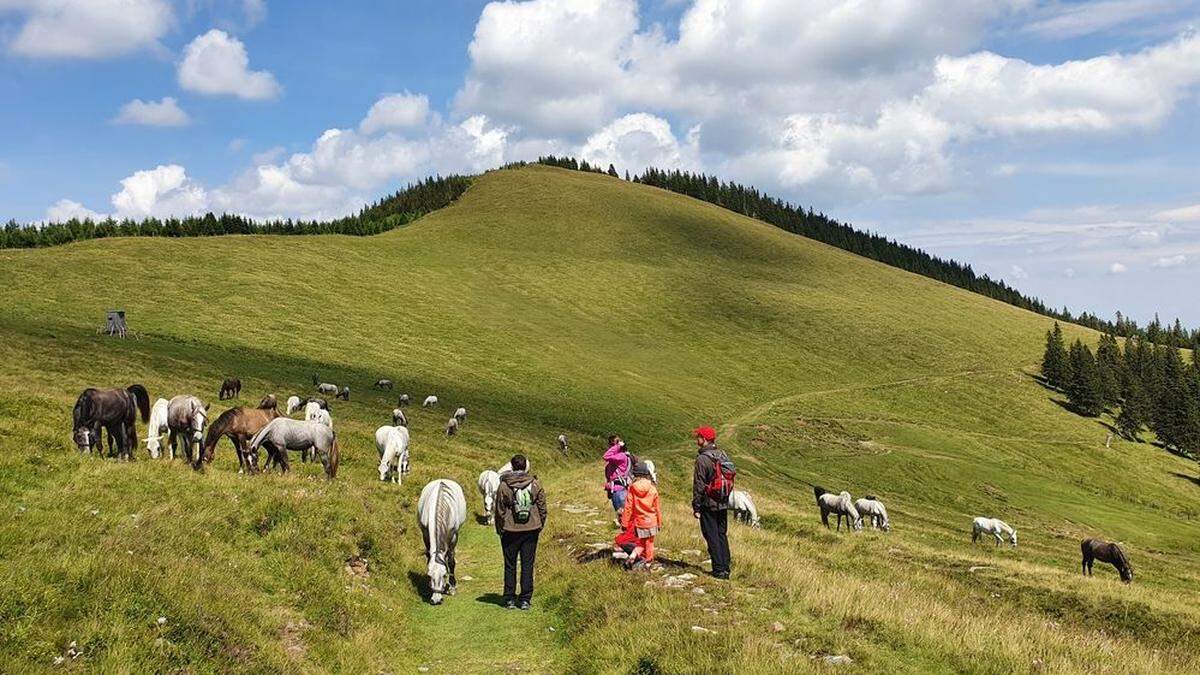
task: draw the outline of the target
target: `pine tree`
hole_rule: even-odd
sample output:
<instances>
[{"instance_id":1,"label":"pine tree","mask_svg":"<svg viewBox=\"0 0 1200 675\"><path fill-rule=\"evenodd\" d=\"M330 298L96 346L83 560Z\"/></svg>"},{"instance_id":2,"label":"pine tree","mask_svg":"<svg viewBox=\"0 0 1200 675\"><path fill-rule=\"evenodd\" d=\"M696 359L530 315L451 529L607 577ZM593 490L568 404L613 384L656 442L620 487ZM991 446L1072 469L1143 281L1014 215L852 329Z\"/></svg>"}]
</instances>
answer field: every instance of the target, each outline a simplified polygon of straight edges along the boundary
<instances>
[{"instance_id":1,"label":"pine tree","mask_svg":"<svg viewBox=\"0 0 1200 675\"><path fill-rule=\"evenodd\" d=\"M1060 325L1055 321L1053 329L1046 334L1046 345L1041 369L1044 377L1051 386L1060 389L1064 388L1069 378L1069 366Z\"/></svg>"},{"instance_id":2,"label":"pine tree","mask_svg":"<svg viewBox=\"0 0 1200 675\"><path fill-rule=\"evenodd\" d=\"M613 177L619 177L619 175L613 164L610 163L609 168L608 166L607 174Z\"/></svg>"},{"instance_id":3,"label":"pine tree","mask_svg":"<svg viewBox=\"0 0 1200 675\"><path fill-rule=\"evenodd\" d=\"M1071 374L1067 390L1068 399L1074 408L1083 415L1094 417L1103 412L1103 389L1098 369L1093 355L1089 348L1077 339L1071 346L1068 356Z\"/></svg>"},{"instance_id":4,"label":"pine tree","mask_svg":"<svg viewBox=\"0 0 1200 675\"><path fill-rule=\"evenodd\" d=\"M1115 406L1120 402L1122 391L1124 364L1120 349L1116 339L1112 334L1103 334L1100 339L1096 354L1096 360L1102 387L1105 408Z\"/></svg>"},{"instance_id":5,"label":"pine tree","mask_svg":"<svg viewBox=\"0 0 1200 675\"><path fill-rule=\"evenodd\" d=\"M1160 385L1155 397L1153 411L1151 417L1152 429L1164 445L1181 449L1186 442L1189 412L1189 386L1183 361L1179 350L1173 346L1156 349L1161 368L1159 378Z\"/></svg>"},{"instance_id":6,"label":"pine tree","mask_svg":"<svg viewBox=\"0 0 1200 675\"><path fill-rule=\"evenodd\" d=\"M1140 430L1146 423L1150 403L1141 384L1135 379L1131 379L1126 388L1120 412L1116 419L1116 425L1119 432L1124 438L1134 441L1141 442L1139 435Z\"/></svg>"}]
</instances>

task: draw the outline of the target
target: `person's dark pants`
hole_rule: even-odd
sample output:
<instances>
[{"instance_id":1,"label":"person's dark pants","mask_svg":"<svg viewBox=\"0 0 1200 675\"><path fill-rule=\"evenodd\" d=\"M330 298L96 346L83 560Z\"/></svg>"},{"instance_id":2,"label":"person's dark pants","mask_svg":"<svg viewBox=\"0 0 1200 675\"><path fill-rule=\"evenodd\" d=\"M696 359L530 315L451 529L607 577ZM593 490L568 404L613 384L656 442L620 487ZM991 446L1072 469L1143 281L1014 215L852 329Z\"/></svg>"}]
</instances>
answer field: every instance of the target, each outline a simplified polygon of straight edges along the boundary
<instances>
[{"instance_id":1,"label":"person's dark pants","mask_svg":"<svg viewBox=\"0 0 1200 675\"><path fill-rule=\"evenodd\" d=\"M504 560L504 602L517 600L521 602L530 602L533 592L533 578L537 544L540 531L531 531L527 532L505 532L500 536ZM520 558L521 578L521 592L519 598L515 595L518 556Z\"/></svg>"},{"instance_id":2,"label":"person's dark pants","mask_svg":"<svg viewBox=\"0 0 1200 675\"><path fill-rule=\"evenodd\" d=\"M707 544L708 553L711 559L712 571L715 576L728 576L730 572L730 552L727 535L728 515L728 510L701 510L700 515L700 524L701 532Z\"/></svg>"}]
</instances>

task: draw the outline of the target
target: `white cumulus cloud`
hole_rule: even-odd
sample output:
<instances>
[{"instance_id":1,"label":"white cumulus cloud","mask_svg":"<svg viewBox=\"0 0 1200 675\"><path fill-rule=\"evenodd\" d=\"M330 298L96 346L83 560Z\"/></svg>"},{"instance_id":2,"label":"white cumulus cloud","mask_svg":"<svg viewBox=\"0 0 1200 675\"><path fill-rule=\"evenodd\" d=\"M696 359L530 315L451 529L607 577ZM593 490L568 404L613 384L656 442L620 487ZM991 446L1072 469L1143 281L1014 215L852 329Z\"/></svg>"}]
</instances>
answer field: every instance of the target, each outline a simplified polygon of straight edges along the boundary
<instances>
[{"instance_id":1,"label":"white cumulus cloud","mask_svg":"<svg viewBox=\"0 0 1200 675\"><path fill-rule=\"evenodd\" d=\"M208 207L208 196L203 187L188 179L184 166L172 165L158 165L155 169L138 171L121 181L122 190L111 198L117 217L137 219L147 217L186 216L204 212Z\"/></svg>"},{"instance_id":2,"label":"white cumulus cloud","mask_svg":"<svg viewBox=\"0 0 1200 675\"><path fill-rule=\"evenodd\" d=\"M405 93L387 94L374 103L360 124L360 130L366 134L374 134L384 130L420 127L424 124L429 113L429 102L426 95Z\"/></svg>"},{"instance_id":3,"label":"white cumulus cloud","mask_svg":"<svg viewBox=\"0 0 1200 675\"><path fill-rule=\"evenodd\" d=\"M666 120L646 113L635 113L617 119L588 137L579 151L581 158L603 167L612 164L618 167L638 172L647 167L695 169L699 167L698 147L699 129L693 129L685 143L681 144L672 132L670 125Z\"/></svg>"},{"instance_id":4,"label":"white cumulus cloud","mask_svg":"<svg viewBox=\"0 0 1200 675\"><path fill-rule=\"evenodd\" d=\"M92 59L115 57L158 45L158 41L171 26L174 18L171 6L166 0L0 0L0 19L9 10L25 18L6 46L13 53L36 58L69 58Z\"/></svg>"},{"instance_id":5,"label":"white cumulus cloud","mask_svg":"<svg viewBox=\"0 0 1200 675\"><path fill-rule=\"evenodd\" d=\"M1128 268L1123 264L1119 262L1114 262L1109 266L1108 270L1110 274L1122 274L1126 272Z\"/></svg>"},{"instance_id":6,"label":"white cumulus cloud","mask_svg":"<svg viewBox=\"0 0 1200 675\"><path fill-rule=\"evenodd\" d=\"M221 30L213 29L195 39L185 47L184 56L178 68L178 82L183 89L207 95L230 95L249 100L264 100L276 98L281 94L282 88L271 72L249 70L249 58L244 44L236 38Z\"/></svg>"},{"instance_id":7,"label":"white cumulus cloud","mask_svg":"<svg viewBox=\"0 0 1200 675\"><path fill-rule=\"evenodd\" d=\"M1170 268L1182 266L1187 262L1187 256L1180 254L1171 256L1161 257L1155 260L1152 264L1153 267L1158 268Z\"/></svg>"},{"instance_id":8,"label":"white cumulus cloud","mask_svg":"<svg viewBox=\"0 0 1200 675\"><path fill-rule=\"evenodd\" d=\"M140 99L135 99L123 105L118 114L113 121L122 124L130 124L163 127L175 127L186 126L190 121L189 115L179 107L175 97L165 97L160 101L144 101Z\"/></svg>"},{"instance_id":9,"label":"white cumulus cloud","mask_svg":"<svg viewBox=\"0 0 1200 675\"><path fill-rule=\"evenodd\" d=\"M87 219L96 220L101 220L105 218L104 215L91 210L85 207L81 203L68 199L62 199L47 209L46 220L50 222L64 222L73 219L83 220Z\"/></svg>"}]
</instances>

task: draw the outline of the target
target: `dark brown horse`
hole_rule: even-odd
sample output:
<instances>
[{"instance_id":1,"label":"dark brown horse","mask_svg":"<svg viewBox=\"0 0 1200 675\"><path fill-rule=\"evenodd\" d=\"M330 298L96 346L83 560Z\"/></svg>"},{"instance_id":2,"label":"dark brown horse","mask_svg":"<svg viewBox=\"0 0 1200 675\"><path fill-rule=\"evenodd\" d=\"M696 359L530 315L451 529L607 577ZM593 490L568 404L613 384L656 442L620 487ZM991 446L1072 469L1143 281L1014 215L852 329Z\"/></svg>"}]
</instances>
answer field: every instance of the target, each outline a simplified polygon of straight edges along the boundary
<instances>
[{"instance_id":1,"label":"dark brown horse","mask_svg":"<svg viewBox=\"0 0 1200 675\"><path fill-rule=\"evenodd\" d=\"M1089 538L1081 541L1082 563L1083 574L1090 577L1092 573L1093 560L1097 560L1111 564L1118 570L1121 580L1125 583L1130 583L1133 579L1132 569L1123 552L1117 544L1098 539Z\"/></svg>"},{"instance_id":2,"label":"dark brown horse","mask_svg":"<svg viewBox=\"0 0 1200 675\"><path fill-rule=\"evenodd\" d=\"M282 416L276 406L253 408L239 407L226 410L210 425L206 436L203 457L204 462L211 463L215 454L215 449L221 437L227 436L235 448L239 464L239 472L256 473L258 469L257 453L251 453L248 447L251 438L272 420Z\"/></svg>"},{"instance_id":3,"label":"dark brown horse","mask_svg":"<svg viewBox=\"0 0 1200 675\"><path fill-rule=\"evenodd\" d=\"M144 424L149 421L150 403L147 390L141 384L134 384L124 389L102 389L88 388L81 393L73 409L73 438L80 451L91 453L93 446L98 453L103 451L101 428L105 429L109 437L110 452L129 460L133 460L133 448L137 441L136 420L139 410Z\"/></svg>"},{"instance_id":4,"label":"dark brown horse","mask_svg":"<svg viewBox=\"0 0 1200 675\"><path fill-rule=\"evenodd\" d=\"M224 400L236 398L240 394L241 386L240 378L232 377L224 380L219 391L219 400Z\"/></svg>"}]
</instances>

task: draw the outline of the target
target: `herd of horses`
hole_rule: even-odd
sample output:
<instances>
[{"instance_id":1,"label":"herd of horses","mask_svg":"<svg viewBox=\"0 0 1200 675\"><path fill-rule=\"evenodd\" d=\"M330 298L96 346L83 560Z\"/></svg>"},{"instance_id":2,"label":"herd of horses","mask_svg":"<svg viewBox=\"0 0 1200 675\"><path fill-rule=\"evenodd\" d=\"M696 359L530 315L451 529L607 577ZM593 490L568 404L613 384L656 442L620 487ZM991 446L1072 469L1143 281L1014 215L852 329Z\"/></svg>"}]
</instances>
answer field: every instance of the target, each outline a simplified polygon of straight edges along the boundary
<instances>
[{"instance_id":1,"label":"herd of horses","mask_svg":"<svg viewBox=\"0 0 1200 675\"><path fill-rule=\"evenodd\" d=\"M268 451L263 470L289 471L288 452L299 452L305 461L318 456L329 479L336 478L340 449L325 399L290 396L285 413L280 413L275 395L267 395L256 407L240 406L226 410L208 426L208 405L190 394L151 402L147 389L139 383L120 389L84 389L73 408L73 439L80 452L104 454L102 433L107 433L110 456L132 461L137 440L137 417L147 426L146 446L154 459L161 455L161 436L168 433L171 460L181 451L195 470L212 461L220 438L228 438L236 450L240 473L258 473L258 449ZM438 479L423 490L418 509L430 559L430 584L438 600L453 584L453 547L458 525L451 525L465 509L461 487L446 479ZM877 529L886 532L891 529L886 507L874 494L855 501L846 490L836 494L816 485L812 487L823 525L830 529L829 515L835 515L838 532L844 518L850 531L862 530L864 517ZM409 435L404 407L410 398L402 393L392 414L392 425L378 428L375 439L380 456L379 478L399 484L408 470ZM1091 576L1094 560L1114 565L1124 583L1132 582L1133 570L1118 544L1091 537L1081 542L1082 573ZM1016 531L998 518L976 517L972 525L972 542L991 536L997 546L1006 540L1014 547L1018 544ZM735 490L728 501L736 517L758 528L760 518L748 493ZM317 391L349 400L350 389L323 382L314 374L312 379ZM241 392L241 380L232 377L223 381L218 394L220 399L234 398ZM447 421L446 436L454 435L466 418L466 408L459 407ZM502 467L500 471L481 474L479 489L487 503L493 476L511 467ZM380 378L374 388L391 391L392 381ZM421 405L426 408L438 405L438 397L430 394ZM558 436L559 449L565 453L569 444L565 435ZM289 417L302 408L304 419ZM427 496L432 513L424 512Z\"/></svg>"}]
</instances>

